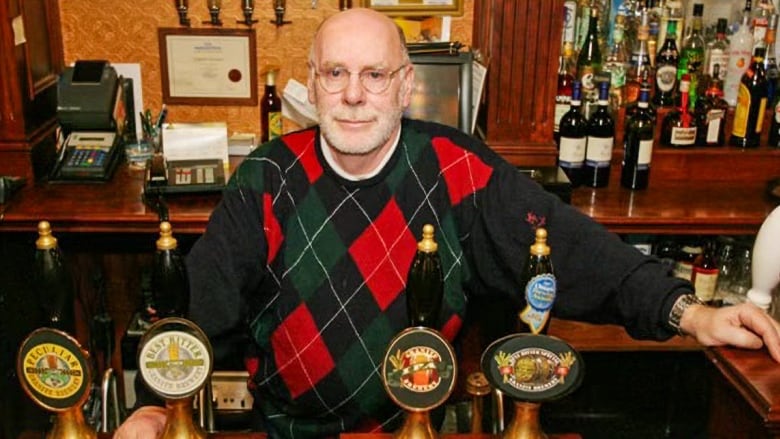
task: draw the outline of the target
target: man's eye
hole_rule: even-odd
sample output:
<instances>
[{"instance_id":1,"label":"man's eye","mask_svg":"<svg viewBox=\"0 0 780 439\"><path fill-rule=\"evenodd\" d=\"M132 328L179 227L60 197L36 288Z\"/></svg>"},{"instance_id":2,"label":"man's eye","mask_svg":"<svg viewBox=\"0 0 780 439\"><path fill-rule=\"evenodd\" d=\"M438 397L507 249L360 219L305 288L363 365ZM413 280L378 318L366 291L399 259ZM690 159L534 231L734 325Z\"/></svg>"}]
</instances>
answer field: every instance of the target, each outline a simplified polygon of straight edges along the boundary
<instances>
[{"instance_id":1,"label":"man's eye","mask_svg":"<svg viewBox=\"0 0 780 439\"><path fill-rule=\"evenodd\" d=\"M326 76L333 79L338 79L343 76L344 76L345 72L344 69L339 68L335 68L326 71Z\"/></svg>"},{"instance_id":2,"label":"man's eye","mask_svg":"<svg viewBox=\"0 0 780 439\"><path fill-rule=\"evenodd\" d=\"M383 70L369 70L364 72L364 76L368 79L372 80L373 81L380 81L384 79L387 75L387 73Z\"/></svg>"}]
</instances>

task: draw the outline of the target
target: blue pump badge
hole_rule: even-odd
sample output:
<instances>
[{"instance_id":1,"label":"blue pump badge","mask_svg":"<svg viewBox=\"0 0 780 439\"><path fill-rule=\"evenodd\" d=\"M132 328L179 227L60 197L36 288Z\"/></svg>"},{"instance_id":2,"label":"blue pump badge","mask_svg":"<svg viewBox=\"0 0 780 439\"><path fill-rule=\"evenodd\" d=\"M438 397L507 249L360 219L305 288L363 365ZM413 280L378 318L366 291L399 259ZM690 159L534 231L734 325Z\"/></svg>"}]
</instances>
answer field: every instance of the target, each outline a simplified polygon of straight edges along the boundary
<instances>
[{"instance_id":1,"label":"blue pump badge","mask_svg":"<svg viewBox=\"0 0 780 439\"><path fill-rule=\"evenodd\" d=\"M520 319L529 326L533 334L539 334L549 318L551 309L555 300L556 294L556 280L554 275L549 273L539 275L535 276L527 283L525 291L526 307L520 314Z\"/></svg>"}]
</instances>

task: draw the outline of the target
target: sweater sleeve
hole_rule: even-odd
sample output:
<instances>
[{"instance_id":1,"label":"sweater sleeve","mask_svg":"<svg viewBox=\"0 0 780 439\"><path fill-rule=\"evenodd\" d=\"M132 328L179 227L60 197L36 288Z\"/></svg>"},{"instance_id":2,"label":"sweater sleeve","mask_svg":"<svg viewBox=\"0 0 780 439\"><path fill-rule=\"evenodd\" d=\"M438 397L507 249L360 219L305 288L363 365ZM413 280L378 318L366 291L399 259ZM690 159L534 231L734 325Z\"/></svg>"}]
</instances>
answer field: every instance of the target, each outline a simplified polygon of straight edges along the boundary
<instances>
[{"instance_id":1,"label":"sweater sleeve","mask_svg":"<svg viewBox=\"0 0 780 439\"><path fill-rule=\"evenodd\" d=\"M518 304L522 303L522 271L534 239L534 224L547 228L553 268L557 279L557 296L553 311L557 317L600 323L622 324L633 338L664 340L675 334L668 324L668 315L676 297L692 290L689 282L673 277L657 259L645 256L597 223L571 206L564 203L510 165L499 164L483 193L479 209L475 217L466 248L475 269L475 291L496 292L513 297Z\"/></svg>"}]
</instances>

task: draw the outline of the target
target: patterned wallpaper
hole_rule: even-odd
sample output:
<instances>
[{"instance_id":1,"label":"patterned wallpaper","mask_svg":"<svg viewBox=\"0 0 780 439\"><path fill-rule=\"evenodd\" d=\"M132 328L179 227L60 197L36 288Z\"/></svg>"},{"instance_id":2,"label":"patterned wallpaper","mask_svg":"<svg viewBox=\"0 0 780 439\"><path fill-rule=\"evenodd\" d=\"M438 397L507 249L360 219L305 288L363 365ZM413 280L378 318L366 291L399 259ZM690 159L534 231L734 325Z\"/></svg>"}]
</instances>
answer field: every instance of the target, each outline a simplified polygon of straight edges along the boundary
<instances>
[{"instance_id":1,"label":"patterned wallpaper","mask_svg":"<svg viewBox=\"0 0 780 439\"><path fill-rule=\"evenodd\" d=\"M69 64L79 59L106 59L114 63L141 63L144 106L156 112L162 104L162 92L157 29L161 27L179 27L174 0L60 0L65 62ZM312 0L288 0L285 19L293 22L278 29L269 21L274 18L273 0L255 0L255 18L259 20L256 26L258 72L270 65L282 66L276 81L280 92L291 77L305 84L307 72L306 65L310 41L320 21L338 11L338 0L316 0L316 8L312 9ZM169 105L168 121L180 122L227 121L229 133L250 132L259 136L259 106L197 106ZM474 0L463 0L465 14L461 17L452 17L452 39L469 45L471 41ZM221 18L225 28L246 28L234 22L242 17L240 0L223 0ZM192 27L210 27L201 23L209 19L206 0L189 0ZM262 95L265 78L258 77L258 96ZM284 131L297 129L294 123L285 119Z\"/></svg>"}]
</instances>

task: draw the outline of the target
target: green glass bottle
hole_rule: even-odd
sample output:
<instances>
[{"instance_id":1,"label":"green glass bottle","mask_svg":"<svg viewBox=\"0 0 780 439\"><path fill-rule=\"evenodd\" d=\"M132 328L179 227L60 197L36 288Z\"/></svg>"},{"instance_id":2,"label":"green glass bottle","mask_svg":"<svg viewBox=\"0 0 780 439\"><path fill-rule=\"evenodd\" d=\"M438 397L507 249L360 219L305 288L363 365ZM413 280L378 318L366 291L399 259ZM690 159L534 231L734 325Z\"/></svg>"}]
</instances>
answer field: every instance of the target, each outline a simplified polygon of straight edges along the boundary
<instances>
[{"instance_id":1,"label":"green glass bottle","mask_svg":"<svg viewBox=\"0 0 780 439\"><path fill-rule=\"evenodd\" d=\"M524 287L524 299L526 306L519 314L519 331L535 334L546 334L549 327L551 311L556 297L557 287L550 255L550 248L547 244L547 231L543 228L537 228L535 234L535 243L530 246L530 253L524 269L523 275L525 280Z\"/></svg>"},{"instance_id":2,"label":"green glass bottle","mask_svg":"<svg viewBox=\"0 0 780 439\"><path fill-rule=\"evenodd\" d=\"M437 250L437 244L434 239L434 227L427 223L423 228L423 238L418 242L416 254L411 264L407 279L406 296L407 312L410 326L423 326L438 330L438 319L440 314L444 287L443 276L440 259Z\"/></svg>"}]
</instances>

